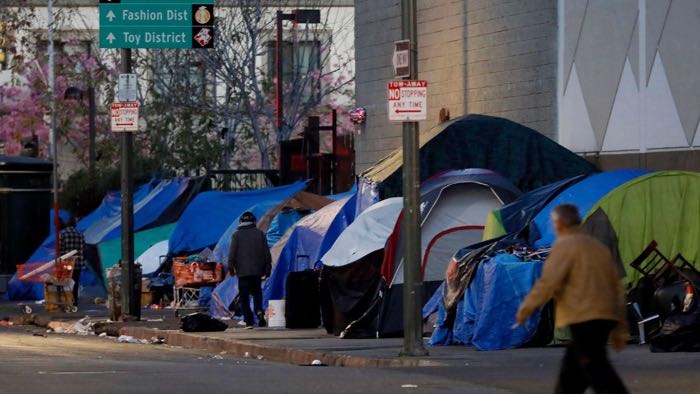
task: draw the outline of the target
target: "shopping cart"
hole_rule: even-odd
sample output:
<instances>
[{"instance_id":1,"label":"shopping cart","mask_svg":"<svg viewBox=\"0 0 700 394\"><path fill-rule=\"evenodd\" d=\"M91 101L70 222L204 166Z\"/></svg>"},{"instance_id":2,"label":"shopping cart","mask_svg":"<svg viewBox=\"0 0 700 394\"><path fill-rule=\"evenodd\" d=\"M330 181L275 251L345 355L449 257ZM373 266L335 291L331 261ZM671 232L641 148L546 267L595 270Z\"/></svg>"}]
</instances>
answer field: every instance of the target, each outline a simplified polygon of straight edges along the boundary
<instances>
[{"instance_id":1,"label":"shopping cart","mask_svg":"<svg viewBox=\"0 0 700 394\"><path fill-rule=\"evenodd\" d=\"M72 288L74 284L72 279L75 266L75 262L74 258L77 254L77 251L71 251L58 259L43 263L28 263L17 266L17 276L20 281L39 283L44 283L44 308L46 312L52 312L63 311L67 313L75 313L78 309L74 304ZM30 314L34 311L31 305L25 304L21 306L24 313Z\"/></svg>"}]
</instances>

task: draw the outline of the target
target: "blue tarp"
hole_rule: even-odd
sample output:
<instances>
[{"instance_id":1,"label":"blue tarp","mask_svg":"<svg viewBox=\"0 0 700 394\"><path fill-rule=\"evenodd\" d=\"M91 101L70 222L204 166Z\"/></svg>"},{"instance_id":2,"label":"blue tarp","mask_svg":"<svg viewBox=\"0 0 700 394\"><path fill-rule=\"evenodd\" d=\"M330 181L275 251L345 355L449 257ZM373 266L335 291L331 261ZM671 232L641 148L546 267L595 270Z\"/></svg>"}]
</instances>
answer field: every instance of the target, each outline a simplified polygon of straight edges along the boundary
<instances>
[{"instance_id":1,"label":"blue tarp","mask_svg":"<svg viewBox=\"0 0 700 394\"><path fill-rule=\"evenodd\" d=\"M340 234L355 219L356 199L356 194L351 197L334 202L297 222L288 238L282 240L278 246L282 248L278 258L274 265L272 275L265 284L263 290L265 307L269 300L285 299L285 284L288 273L315 267L323 255L328 251ZM297 261L299 256L309 256L308 260L304 258Z\"/></svg>"},{"instance_id":2,"label":"blue tarp","mask_svg":"<svg viewBox=\"0 0 700 394\"><path fill-rule=\"evenodd\" d=\"M550 184L536 189L520 196L513 202L499 209L499 215L506 234L516 233L520 231L528 225L534 216L540 212L544 206L563 190L582 180L585 176L578 176Z\"/></svg>"},{"instance_id":3,"label":"blue tarp","mask_svg":"<svg viewBox=\"0 0 700 394\"><path fill-rule=\"evenodd\" d=\"M534 218L530 233L530 244L534 244L535 247L540 248L551 246L555 238L554 230L551 225L550 217L552 209L558 205L567 203L576 205L581 215L585 216L594 205L607 194L621 185L640 176L650 173L650 171L640 170L617 170L600 173L589 177L563 191L548 203Z\"/></svg>"},{"instance_id":4,"label":"blue tarp","mask_svg":"<svg viewBox=\"0 0 700 394\"><path fill-rule=\"evenodd\" d=\"M54 235L55 230L54 217L54 212L55 211L51 210L49 216L49 220L50 236ZM66 210L60 209L59 212L59 217L61 221L65 221L71 217L71 213L70 212Z\"/></svg>"},{"instance_id":5,"label":"blue tarp","mask_svg":"<svg viewBox=\"0 0 700 394\"><path fill-rule=\"evenodd\" d=\"M539 261L522 261L516 256L504 253L482 262L478 268L474 278L457 309L457 316L452 330L443 326L445 318L445 309L440 305L438 326L431 339L431 345L442 345L459 344L472 345L480 350L494 350L507 349L521 346L528 342L535 334L540 320L539 313L533 315L524 326L513 329L516 313L521 303L541 274L543 263Z\"/></svg>"},{"instance_id":6,"label":"blue tarp","mask_svg":"<svg viewBox=\"0 0 700 394\"><path fill-rule=\"evenodd\" d=\"M241 214L246 211L252 212L257 218L261 218L265 213L279 204L282 200L275 200L271 201L265 201L243 210L231 223L224 233L219 239L214 249L212 256L212 260L222 263L226 265L228 261L228 257L230 242L233 234L238 228Z\"/></svg>"},{"instance_id":7,"label":"blue tarp","mask_svg":"<svg viewBox=\"0 0 700 394\"><path fill-rule=\"evenodd\" d=\"M134 227L135 231L142 229L158 219L161 215L187 188L190 178L176 178L170 180L152 181L137 188L134 194ZM78 222L77 227L85 236L86 243L94 245L118 237L121 231L121 193L110 191L96 210ZM8 299L13 300L37 300L43 298L43 288L41 284L18 281L14 275L8 285ZM46 262L55 258L55 239L52 234L44 241L27 262ZM86 269L83 273L81 279L81 287L104 287L104 283L92 269ZM92 262L89 266L95 267L96 263Z\"/></svg>"},{"instance_id":8,"label":"blue tarp","mask_svg":"<svg viewBox=\"0 0 700 394\"><path fill-rule=\"evenodd\" d=\"M270 188L240 192L224 192L214 191L201 193L187 207L171 237L168 249L173 253L178 254L198 251L207 247L214 247L221 237L236 219L246 210L257 204L267 201L282 201L307 188L305 182L297 182L293 184L274 188Z\"/></svg>"},{"instance_id":9,"label":"blue tarp","mask_svg":"<svg viewBox=\"0 0 700 394\"><path fill-rule=\"evenodd\" d=\"M339 200L346 198L351 197L357 192L357 185L353 185L349 191L348 189L348 191L330 195L326 195L325 197L336 201Z\"/></svg>"},{"instance_id":10,"label":"blue tarp","mask_svg":"<svg viewBox=\"0 0 700 394\"><path fill-rule=\"evenodd\" d=\"M281 211L272 221L269 227L266 235L268 244L269 247L273 247L293 225L305 216L304 214L296 210Z\"/></svg>"}]
</instances>

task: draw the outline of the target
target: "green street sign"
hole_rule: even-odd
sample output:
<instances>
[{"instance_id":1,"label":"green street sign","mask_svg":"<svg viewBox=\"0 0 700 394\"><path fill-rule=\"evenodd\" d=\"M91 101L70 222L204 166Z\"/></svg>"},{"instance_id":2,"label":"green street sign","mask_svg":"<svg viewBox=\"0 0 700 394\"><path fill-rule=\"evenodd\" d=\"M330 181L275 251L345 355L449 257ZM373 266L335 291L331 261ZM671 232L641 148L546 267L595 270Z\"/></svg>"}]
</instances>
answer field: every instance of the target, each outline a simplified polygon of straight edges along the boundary
<instances>
[{"instance_id":1,"label":"green street sign","mask_svg":"<svg viewBox=\"0 0 700 394\"><path fill-rule=\"evenodd\" d=\"M214 43L214 11L213 0L100 0L100 47L105 48L171 48L175 49L198 48L212 48Z\"/></svg>"}]
</instances>

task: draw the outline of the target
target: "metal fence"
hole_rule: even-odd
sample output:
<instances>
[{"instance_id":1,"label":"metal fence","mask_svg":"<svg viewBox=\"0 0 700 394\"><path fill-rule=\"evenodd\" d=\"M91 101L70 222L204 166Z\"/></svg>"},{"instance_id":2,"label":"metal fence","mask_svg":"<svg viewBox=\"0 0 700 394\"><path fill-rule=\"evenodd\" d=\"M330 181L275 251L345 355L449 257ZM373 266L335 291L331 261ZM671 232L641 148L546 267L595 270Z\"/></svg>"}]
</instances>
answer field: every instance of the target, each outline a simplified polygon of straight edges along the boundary
<instances>
[{"instance_id":1,"label":"metal fence","mask_svg":"<svg viewBox=\"0 0 700 394\"><path fill-rule=\"evenodd\" d=\"M214 183L213 185L215 189L225 191L241 191L258 189L275 186L279 186L279 171L275 170L229 170L224 169L220 170L213 170L209 172L209 176L213 179Z\"/></svg>"}]
</instances>

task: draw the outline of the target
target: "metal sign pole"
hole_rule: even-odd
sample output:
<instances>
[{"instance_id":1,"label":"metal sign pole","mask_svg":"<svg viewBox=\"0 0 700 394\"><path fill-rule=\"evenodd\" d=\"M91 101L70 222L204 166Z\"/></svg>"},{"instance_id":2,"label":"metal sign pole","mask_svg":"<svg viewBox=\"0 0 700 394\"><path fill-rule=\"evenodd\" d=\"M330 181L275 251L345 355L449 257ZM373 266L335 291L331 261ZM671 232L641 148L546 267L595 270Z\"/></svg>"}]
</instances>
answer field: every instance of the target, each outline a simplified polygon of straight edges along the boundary
<instances>
[{"instance_id":1,"label":"metal sign pole","mask_svg":"<svg viewBox=\"0 0 700 394\"><path fill-rule=\"evenodd\" d=\"M50 98L50 122L51 152L53 167L52 177L53 185L53 205L55 245L55 254L57 260L60 256L60 229L59 206L58 192L59 184L57 139L56 114L55 77L54 29L53 6L53 1L49 0L47 6L47 23L48 47L48 87Z\"/></svg>"},{"instance_id":2,"label":"metal sign pole","mask_svg":"<svg viewBox=\"0 0 700 394\"><path fill-rule=\"evenodd\" d=\"M419 169L419 126L417 122L403 122L403 187L404 211L402 232L405 236L403 244L404 272L403 305L404 333L403 350L400 355L407 356L423 356L427 355L423 342L422 318L421 314L422 298L422 285L420 221L420 203L419 188L420 184ZM409 79L413 80L417 79L417 48L416 19L417 15L416 0L402 0L402 39L410 40L411 49L410 58L410 72Z\"/></svg>"},{"instance_id":3,"label":"metal sign pole","mask_svg":"<svg viewBox=\"0 0 700 394\"><path fill-rule=\"evenodd\" d=\"M133 149L133 132L122 132L120 136L121 144L121 259L122 320L140 320L140 298L135 296L136 286L136 276L134 260L134 234L133 211L133 176L132 171ZM128 74L132 72L131 49L121 49L121 73Z\"/></svg>"}]
</instances>

